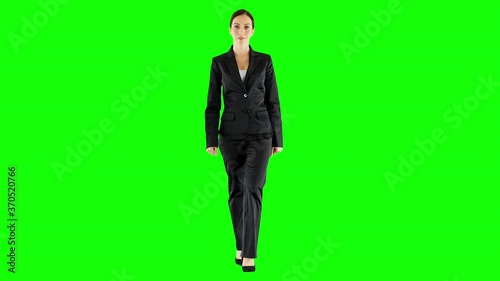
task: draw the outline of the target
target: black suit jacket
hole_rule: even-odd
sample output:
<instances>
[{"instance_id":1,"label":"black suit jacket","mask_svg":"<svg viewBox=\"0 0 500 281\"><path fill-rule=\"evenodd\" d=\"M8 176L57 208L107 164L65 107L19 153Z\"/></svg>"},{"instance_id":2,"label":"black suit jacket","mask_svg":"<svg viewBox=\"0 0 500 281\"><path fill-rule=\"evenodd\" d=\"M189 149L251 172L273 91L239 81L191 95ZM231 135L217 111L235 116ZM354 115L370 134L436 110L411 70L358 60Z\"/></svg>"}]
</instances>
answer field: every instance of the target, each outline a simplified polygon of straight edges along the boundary
<instances>
[{"instance_id":1,"label":"black suit jacket","mask_svg":"<svg viewBox=\"0 0 500 281\"><path fill-rule=\"evenodd\" d=\"M233 50L233 45L227 52L212 58L207 106L205 112L206 147L218 147L218 134L227 135L239 135L272 133L272 147L283 147L281 111L276 80L271 55L254 51L250 45L249 65L244 82L242 82ZM224 111L220 117L221 101L221 86L223 86Z\"/></svg>"}]
</instances>

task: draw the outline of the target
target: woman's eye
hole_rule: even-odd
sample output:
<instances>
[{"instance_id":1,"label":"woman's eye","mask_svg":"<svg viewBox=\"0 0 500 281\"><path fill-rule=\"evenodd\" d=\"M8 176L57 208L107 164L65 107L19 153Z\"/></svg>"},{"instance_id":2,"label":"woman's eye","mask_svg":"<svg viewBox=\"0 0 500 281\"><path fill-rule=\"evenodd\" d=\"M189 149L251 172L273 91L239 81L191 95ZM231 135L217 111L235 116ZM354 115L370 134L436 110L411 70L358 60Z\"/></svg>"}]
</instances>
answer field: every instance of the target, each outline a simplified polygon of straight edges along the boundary
<instances>
[{"instance_id":1,"label":"woman's eye","mask_svg":"<svg viewBox=\"0 0 500 281\"><path fill-rule=\"evenodd\" d=\"M246 26L245 29L249 29L249 26Z\"/></svg>"}]
</instances>

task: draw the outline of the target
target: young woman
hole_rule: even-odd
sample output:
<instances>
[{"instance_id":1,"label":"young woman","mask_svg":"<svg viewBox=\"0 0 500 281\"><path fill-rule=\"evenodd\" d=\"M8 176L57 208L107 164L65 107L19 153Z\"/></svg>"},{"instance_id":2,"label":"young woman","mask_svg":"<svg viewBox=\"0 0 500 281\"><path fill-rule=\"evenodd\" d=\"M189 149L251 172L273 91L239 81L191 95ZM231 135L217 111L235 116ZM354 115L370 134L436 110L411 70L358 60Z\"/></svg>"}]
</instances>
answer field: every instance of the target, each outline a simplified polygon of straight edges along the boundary
<instances>
[{"instance_id":1,"label":"young woman","mask_svg":"<svg viewBox=\"0 0 500 281\"><path fill-rule=\"evenodd\" d=\"M228 52L212 58L207 106L205 111L206 151L215 156L219 146L228 177L229 195L228 201L236 242L236 263L241 265L244 272L255 271L254 259L257 258L257 246L262 204L262 192L265 182L269 157L282 151L283 143L281 113L276 80L271 55L254 51L248 42L254 33L254 17L247 11L242 9L235 12L231 17L229 30L234 42ZM221 101L221 85L223 89L224 110L220 117Z\"/></svg>"}]
</instances>

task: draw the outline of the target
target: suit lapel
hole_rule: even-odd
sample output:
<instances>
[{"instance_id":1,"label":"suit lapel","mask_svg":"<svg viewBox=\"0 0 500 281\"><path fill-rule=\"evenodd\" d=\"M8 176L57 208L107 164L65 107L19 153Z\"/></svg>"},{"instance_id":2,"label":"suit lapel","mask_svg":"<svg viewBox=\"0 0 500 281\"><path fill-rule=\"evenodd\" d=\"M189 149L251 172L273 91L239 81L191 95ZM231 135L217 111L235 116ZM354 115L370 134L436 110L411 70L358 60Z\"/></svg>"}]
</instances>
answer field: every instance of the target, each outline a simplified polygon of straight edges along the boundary
<instances>
[{"instance_id":1,"label":"suit lapel","mask_svg":"<svg viewBox=\"0 0 500 281\"><path fill-rule=\"evenodd\" d=\"M254 50L250 46L249 66L246 75L245 79L245 83L242 82L239 72L235 56L233 50L233 44L229 50L226 54L225 60L225 64L234 80L238 81L237 83L244 89L246 90L246 86L248 81L250 77L257 67L260 62L260 58Z\"/></svg>"}]
</instances>

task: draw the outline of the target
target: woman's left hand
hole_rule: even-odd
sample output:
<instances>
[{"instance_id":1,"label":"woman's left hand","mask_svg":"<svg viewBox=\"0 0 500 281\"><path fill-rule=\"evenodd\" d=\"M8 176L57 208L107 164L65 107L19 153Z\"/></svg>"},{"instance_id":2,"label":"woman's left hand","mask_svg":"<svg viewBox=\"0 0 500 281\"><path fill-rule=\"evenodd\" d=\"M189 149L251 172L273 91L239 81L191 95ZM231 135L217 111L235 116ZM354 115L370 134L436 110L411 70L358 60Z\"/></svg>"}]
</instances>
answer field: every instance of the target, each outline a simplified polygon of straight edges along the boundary
<instances>
[{"instance_id":1,"label":"woman's left hand","mask_svg":"<svg viewBox=\"0 0 500 281\"><path fill-rule=\"evenodd\" d=\"M282 151L283 148L281 147L272 147L271 155L269 156L271 156Z\"/></svg>"}]
</instances>

